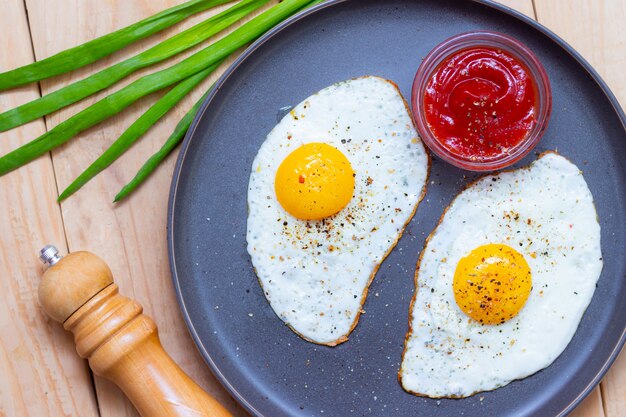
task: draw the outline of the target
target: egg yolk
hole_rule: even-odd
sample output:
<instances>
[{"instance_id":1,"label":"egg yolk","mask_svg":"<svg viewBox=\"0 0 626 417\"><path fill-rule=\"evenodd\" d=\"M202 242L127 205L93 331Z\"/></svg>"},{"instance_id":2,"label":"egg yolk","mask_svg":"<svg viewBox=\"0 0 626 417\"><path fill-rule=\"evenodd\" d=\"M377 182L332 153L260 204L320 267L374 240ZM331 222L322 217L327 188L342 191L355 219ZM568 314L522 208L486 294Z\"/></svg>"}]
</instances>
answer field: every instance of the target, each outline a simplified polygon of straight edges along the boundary
<instances>
[{"instance_id":1,"label":"egg yolk","mask_svg":"<svg viewBox=\"0 0 626 417\"><path fill-rule=\"evenodd\" d=\"M511 247L503 244L487 244L476 248L460 260L455 271L453 282L453 289L456 302L464 313L483 324L501 324L517 315L524 305L532 289L531 271L523 255Z\"/></svg>"},{"instance_id":2,"label":"egg yolk","mask_svg":"<svg viewBox=\"0 0 626 417\"><path fill-rule=\"evenodd\" d=\"M332 146L322 143L309 143L300 147L287 156L278 168L275 179L275 190L277 198L284 209L296 218L307 220L319 220L334 215L345 207L351 199L354 191L354 172L350 163L344 154Z\"/></svg>"}]
</instances>

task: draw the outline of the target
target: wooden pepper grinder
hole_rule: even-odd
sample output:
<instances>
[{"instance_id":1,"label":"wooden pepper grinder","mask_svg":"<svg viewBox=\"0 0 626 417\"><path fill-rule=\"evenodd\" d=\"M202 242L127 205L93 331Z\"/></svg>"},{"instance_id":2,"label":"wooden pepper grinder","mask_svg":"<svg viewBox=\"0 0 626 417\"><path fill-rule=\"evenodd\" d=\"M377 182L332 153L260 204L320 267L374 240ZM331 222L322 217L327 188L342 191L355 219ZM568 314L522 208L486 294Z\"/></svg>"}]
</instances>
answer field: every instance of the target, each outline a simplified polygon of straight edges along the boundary
<instances>
[{"instance_id":1,"label":"wooden pepper grinder","mask_svg":"<svg viewBox=\"0 0 626 417\"><path fill-rule=\"evenodd\" d=\"M199 387L171 358L162 347L154 321L142 313L143 309L138 303L118 293L118 286L114 284L110 269L102 259L89 252L75 252L61 258L56 247L48 245L41 250L40 259L49 266L43 276L39 289L39 300L47 314L73 333L78 355L87 359L93 372L112 381L125 393L143 417L189 417L193 416L232 417L228 411Z\"/></svg>"}]
</instances>

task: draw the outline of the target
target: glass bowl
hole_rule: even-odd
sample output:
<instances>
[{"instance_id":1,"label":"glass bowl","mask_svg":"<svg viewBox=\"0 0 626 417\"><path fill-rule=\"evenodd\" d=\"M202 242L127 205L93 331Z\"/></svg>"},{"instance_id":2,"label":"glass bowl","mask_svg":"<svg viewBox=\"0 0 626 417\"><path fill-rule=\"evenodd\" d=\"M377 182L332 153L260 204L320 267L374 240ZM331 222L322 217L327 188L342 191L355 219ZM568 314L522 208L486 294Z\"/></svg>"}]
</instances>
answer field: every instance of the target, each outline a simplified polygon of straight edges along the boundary
<instances>
[{"instance_id":1,"label":"glass bowl","mask_svg":"<svg viewBox=\"0 0 626 417\"><path fill-rule=\"evenodd\" d=\"M433 49L424 59L417 72L413 83L411 101L413 114L419 134L426 145L438 156L449 163L463 169L473 171L491 171L501 169L511 165L527 155L539 142L547 126L551 114L552 100L551 88L547 74L543 66L527 46L509 36L500 33L488 31L476 31L457 35L448 39ZM500 49L506 52L521 63L529 73L534 85L536 93L535 115L536 121L526 137L506 153L500 156L486 160L473 160L462 157L445 148L439 139L432 132L427 122L423 103L427 84L436 71L440 68L440 64L449 57L463 50L475 47L483 47Z\"/></svg>"}]
</instances>

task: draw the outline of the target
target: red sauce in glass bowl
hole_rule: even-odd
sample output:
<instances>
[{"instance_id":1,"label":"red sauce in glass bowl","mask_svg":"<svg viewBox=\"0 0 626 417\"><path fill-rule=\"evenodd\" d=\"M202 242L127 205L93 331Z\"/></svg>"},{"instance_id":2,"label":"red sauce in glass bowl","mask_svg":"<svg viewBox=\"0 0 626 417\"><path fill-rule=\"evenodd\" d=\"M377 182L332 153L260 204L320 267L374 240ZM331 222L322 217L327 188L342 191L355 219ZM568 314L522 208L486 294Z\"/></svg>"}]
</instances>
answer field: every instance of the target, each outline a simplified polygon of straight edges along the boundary
<instances>
[{"instance_id":1,"label":"red sauce in glass bowl","mask_svg":"<svg viewBox=\"0 0 626 417\"><path fill-rule=\"evenodd\" d=\"M529 133L537 122L536 111L536 87L528 69L517 59L501 50L485 47L476 47L460 51L444 60L431 77L426 87L424 98L425 116L429 128L447 150L461 158L473 161L482 161L498 159L506 155L528 137Z\"/></svg>"},{"instance_id":2,"label":"red sauce in glass bowl","mask_svg":"<svg viewBox=\"0 0 626 417\"><path fill-rule=\"evenodd\" d=\"M411 103L417 129L425 144L442 159L460 168L476 171L493 171L513 164L529 153L542 137L550 118L552 97L548 76L541 63L528 47L510 36L490 31L476 31L457 35L436 46L423 60L416 74L412 89Z\"/></svg>"}]
</instances>

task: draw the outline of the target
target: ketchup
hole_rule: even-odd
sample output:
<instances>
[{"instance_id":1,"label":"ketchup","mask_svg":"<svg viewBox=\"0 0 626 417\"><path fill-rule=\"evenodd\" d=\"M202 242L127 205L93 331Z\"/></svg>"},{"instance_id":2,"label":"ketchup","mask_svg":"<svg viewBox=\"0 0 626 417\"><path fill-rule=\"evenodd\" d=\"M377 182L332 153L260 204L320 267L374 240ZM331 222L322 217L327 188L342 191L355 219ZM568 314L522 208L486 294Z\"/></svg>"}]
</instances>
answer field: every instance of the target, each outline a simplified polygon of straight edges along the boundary
<instances>
[{"instance_id":1,"label":"ketchup","mask_svg":"<svg viewBox=\"0 0 626 417\"><path fill-rule=\"evenodd\" d=\"M445 59L434 72L427 84L423 102L426 121L432 133L449 152L461 158L471 161L486 161L495 160L507 155L528 137L529 133L537 122L537 87L529 71L522 62L504 51L488 47L472 47L460 51Z\"/></svg>"}]
</instances>

